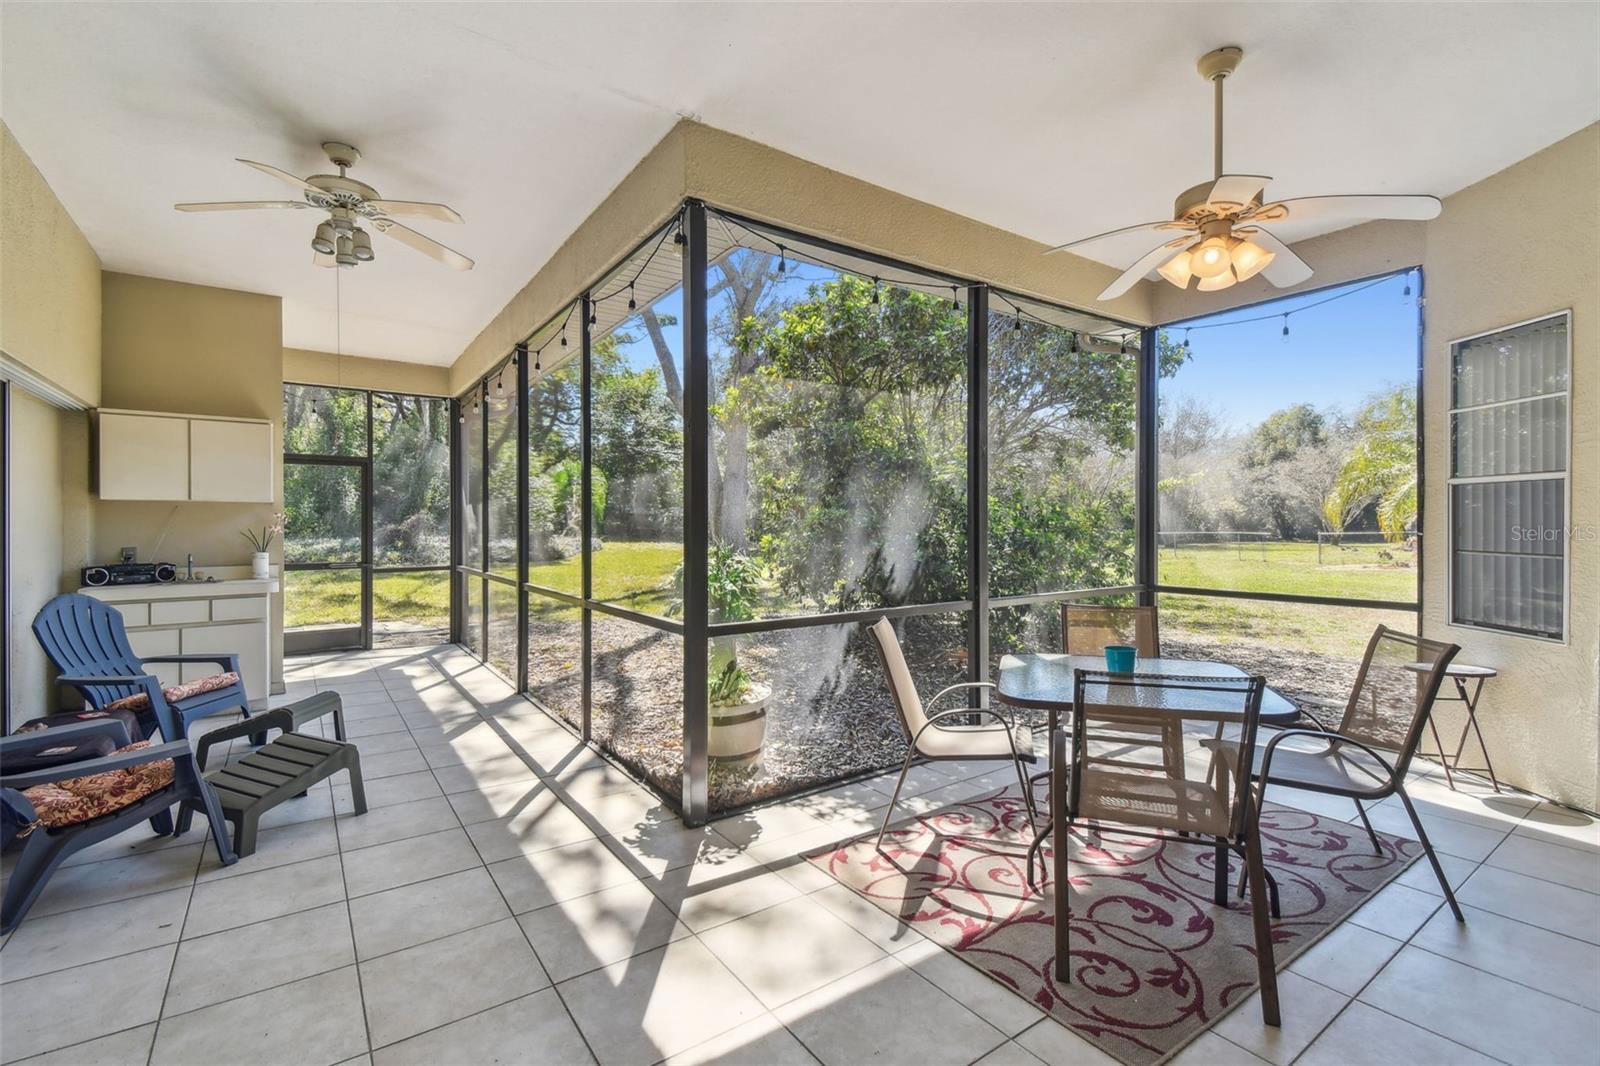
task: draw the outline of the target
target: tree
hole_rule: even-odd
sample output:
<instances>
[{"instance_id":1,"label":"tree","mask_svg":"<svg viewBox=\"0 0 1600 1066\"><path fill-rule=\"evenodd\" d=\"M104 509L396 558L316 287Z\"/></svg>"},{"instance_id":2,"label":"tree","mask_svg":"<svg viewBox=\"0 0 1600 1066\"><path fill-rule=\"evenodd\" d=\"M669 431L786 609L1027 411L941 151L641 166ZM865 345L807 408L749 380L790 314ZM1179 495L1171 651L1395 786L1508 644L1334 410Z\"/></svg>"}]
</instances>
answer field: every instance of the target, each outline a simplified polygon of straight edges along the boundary
<instances>
[{"instance_id":1,"label":"tree","mask_svg":"<svg viewBox=\"0 0 1600 1066\"><path fill-rule=\"evenodd\" d=\"M1339 469L1335 483L1324 498L1323 515L1330 529L1342 531L1369 506L1375 506L1378 526L1390 541L1399 541L1415 522L1418 511L1416 437L1417 418L1415 390L1402 385L1369 399L1357 414L1353 424L1354 444Z\"/></svg>"}]
</instances>

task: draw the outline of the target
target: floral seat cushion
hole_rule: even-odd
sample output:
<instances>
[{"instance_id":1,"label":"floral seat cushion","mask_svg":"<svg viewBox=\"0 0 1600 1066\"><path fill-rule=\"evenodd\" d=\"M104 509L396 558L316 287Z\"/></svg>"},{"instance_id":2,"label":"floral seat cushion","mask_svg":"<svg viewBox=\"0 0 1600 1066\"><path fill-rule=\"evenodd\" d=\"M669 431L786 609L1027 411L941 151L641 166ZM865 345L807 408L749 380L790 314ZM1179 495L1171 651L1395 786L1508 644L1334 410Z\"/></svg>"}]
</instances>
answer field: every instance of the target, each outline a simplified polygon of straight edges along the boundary
<instances>
[{"instance_id":1,"label":"floral seat cushion","mask_svg":"<svg viewBox=\"0 0 1600 1066\"><path fill-rule=\"evenodd\" d=\"M124 808L172 784L174 777L174 764L170 759L29 787L22 792L33 807L40 822L49 828L59 828L84 822ZM121 748L118 752L130 752L149 748L152 742L142 741Z\"/></svg>"},{"instance_id":2,"label":"floral seat cushion","mask_svg":"<svg viewBox=\"0 0 1600 1066\"><path fill-rule=\"evenodd\" d=\"M187 699L240 683L240 675L232 670L163 688L163 696L170 705ZM107 710L125 709L137 711L149 708L149 697L142 692L113 701L105 706Z\"/></svg>"}]
</instances>

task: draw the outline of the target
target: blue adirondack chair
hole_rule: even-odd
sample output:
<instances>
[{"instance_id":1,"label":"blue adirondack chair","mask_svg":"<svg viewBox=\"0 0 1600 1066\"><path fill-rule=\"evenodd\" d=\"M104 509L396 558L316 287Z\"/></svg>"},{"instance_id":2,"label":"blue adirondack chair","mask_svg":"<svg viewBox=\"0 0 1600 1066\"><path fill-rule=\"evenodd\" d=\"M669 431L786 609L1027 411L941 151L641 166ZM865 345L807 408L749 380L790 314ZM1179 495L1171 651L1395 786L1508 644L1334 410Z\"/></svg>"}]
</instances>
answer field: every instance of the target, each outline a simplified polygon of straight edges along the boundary
<instances>
[{"instance_id":1,"label":"blue adirondack chair","mask_svg":"<svg viewBox=\"0 0 1600 1066\"><path fill-rule=\"evenodd\" d=\"M158 680L147 671L146 663L213 663L223 672L239 672L239 656L232 654L200 654L139 657L130 646L120 612L106 603L79 593L58 595L43 606L32 623L33 632L59 673L58 683L75 687L97 711L124 697L144 695L145 705L136 709L147 738L159 735L170 742L187 737L189 724L197 719L238 708L249 718L248 699L242 681L169 703ZM162 727L170 709L173 733ZM264 732L251 740L265 742Z\"/></svg>"},{"instance_id":2,"label":"blue adirondack chair","mask_svg":"<svg viewBox=\"0 0 1600 1066\"><path fill-rule=\"evenodd\" d=\"M0 738L0 848L21 837L23 845L0 904L0 934L8 933L18 925L57 867L71 854L122 832L140 820L170 820L170 807L193 799L207 816L219 857L225 866L238 861L229 843L228 828L216 796L200 773L189 741L179 738L138 751L122 752L17 774L5 772L6 757L31 754L66 740L106 735L118 747L127 745L129 737L124 723L113 719L99 719ZM54 827L43 824L23 790L38 785L82 777L168 759L175 765L172 783L127 805L81 822Z\"/></svg>"}]
</instances>

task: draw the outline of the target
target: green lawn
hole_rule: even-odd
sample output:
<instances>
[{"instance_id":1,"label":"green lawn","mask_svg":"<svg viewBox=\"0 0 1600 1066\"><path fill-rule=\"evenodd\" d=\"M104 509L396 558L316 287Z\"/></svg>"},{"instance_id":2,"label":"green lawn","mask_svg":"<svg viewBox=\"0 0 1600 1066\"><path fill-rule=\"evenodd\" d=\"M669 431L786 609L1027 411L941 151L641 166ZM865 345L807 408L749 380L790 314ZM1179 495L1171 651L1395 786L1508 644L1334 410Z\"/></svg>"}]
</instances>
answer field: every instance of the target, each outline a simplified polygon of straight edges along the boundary
<instances>
[{"instance_id":1,"label":"green lawn","mask_svg":"<svg viewBox=\"0 0 1600 1066\"><path fill-rule=\"evenodd\" d=\"M1272 542L1260 545L1165 548L1160 553L1160 580L1167 585L1405 601L1416 598L1414 554L1401 551L1392 553L1401 566L1381 561L1370 544L1337 557L1358 560L1355 564L1318 566L1316 543ZM1204 597L1162 596L1165 629L1203 634L1212 639L1272 641L1357 656L1377 620L1412 629L1414 614ZM594 556L594 597L655 614L664 614L673 597L672 576L683 555L677 543L612 541ZM360 623L359 579L355 571L291 572L286 576L285 627ZM374 583L374 612L378 619L405 619L445 628L449 617L449 576L444 572L377 574ZM530 581L562 591L579 591L580 561L574 558L530 568ZM551 603L540 615L552 621L566 613ZM1336 558L1325 548L1325 560Z\"/></svg>"},{"instance_id":2,"label":"green lawn","mask_svg":"<svg viewBox=\"0 0 1600 1066\"><path fill-rule=\"evenodd\" d=\"M322 625L343 625L356 626L360 624L360 571L290 571L285 576L285 629ZM448 571L376 574L373 585L374 613L376 619L403 619L448 630L450 607Z\"/></svg>"},{"instance_id":3,"label":"green lawn","mask_svg":"<svg viewBox=\"0 0 1600 1066\"><path fill-rule=\"evenodd\" d=\"M673 597L672 576L682 557L681 545L663 542L609 542L594 558L594 597L655 614L663 614ZM359 571L290 571L285 578L285 628L321 625L360 625L360 590ZM447 628L450 614L448 572L375 574L373 589L375 619L402 619ZM530 582L575 594L580 590L580 561L573 559L530 567Z\"/></svg>"},{"instance_id":4,"label":"green lawn","mask_svg":"<svg viewBox=\"0 0 1600 1066\"><path fill-rule=\"evenodd\" d=\"M1318 566L1316 542L1271 541L1257 544L1184 546L1180 549L1161 548L1159 560L1159 581L1163 584L1192 587L1400 601L1416 600L1415 553L1397 549L1390 552L1394 561L1385 564L1372 544L1346 551L1324 548L1324 566Z\"/></svg>"}]
</instances>

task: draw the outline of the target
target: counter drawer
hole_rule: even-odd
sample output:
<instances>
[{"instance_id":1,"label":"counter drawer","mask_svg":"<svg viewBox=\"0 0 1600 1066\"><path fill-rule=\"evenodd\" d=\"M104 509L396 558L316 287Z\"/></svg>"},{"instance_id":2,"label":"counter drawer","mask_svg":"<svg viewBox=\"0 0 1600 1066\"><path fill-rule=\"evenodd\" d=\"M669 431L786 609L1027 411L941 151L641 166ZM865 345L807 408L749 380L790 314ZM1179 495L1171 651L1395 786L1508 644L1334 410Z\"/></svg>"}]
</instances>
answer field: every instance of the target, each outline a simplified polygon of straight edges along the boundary
<instances>
[{"instance_id":1,"label":"counter drawer","mask_svg":"<svg viewBox=\"0 0 1600 1066\"><path fill-rule=\"evenodd\" d=\"M213 621L225 621L265 619L267 615L267 598L263 596L247 596L243 597L219 598L211 601L211 617Z\"/></svg>"},{"instance_id":2,"label":"counter drawer","mask_svg":"<svg viewBox=\"0 0 1600 1066\"><path fill-rule=\"evenodd\" d=\"M210 621L210 601L202 599L188 600L155 601L150 604L150 625L177 625Z\"/></svg>"},{"instance_id":3,"label":"counter drawer","mask_svg":"<svg viewBox=\"0 0 1600 1066\"><path fill-rule=\"evenodd\" d=\"M148 603L137 602L131 603L112 604L122 616L126 628L146 627L150 625L150 612Z\"/></svg>"}]
</instances>

